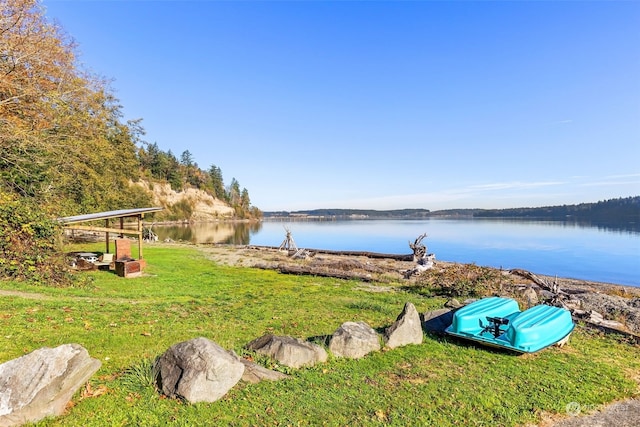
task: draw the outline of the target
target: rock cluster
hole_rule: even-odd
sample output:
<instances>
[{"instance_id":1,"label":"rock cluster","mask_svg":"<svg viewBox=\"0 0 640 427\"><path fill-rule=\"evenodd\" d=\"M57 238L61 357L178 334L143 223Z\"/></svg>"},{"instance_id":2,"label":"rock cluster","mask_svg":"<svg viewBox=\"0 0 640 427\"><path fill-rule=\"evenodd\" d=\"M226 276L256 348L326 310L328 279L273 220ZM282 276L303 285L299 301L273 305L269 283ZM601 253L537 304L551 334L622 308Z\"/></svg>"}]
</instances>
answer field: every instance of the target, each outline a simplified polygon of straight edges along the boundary
<instances>
[{"instance_id":1,"label":"rock cluster","mask_svg":"<svg viewBox=\"0 0 640 427\"><path fill-rule=\"evenodd\" d=\"M171 346L157 361L158 383L163 394L191 402L211 402L223 397L240 379L254 383L263 380L277 380L287 378L284 374L264 368L223 349L215 343L205 338L198 338ZM246 349L269 357L286 367L294 368L309 367L328 360L328 352L320 345L297 338L268 334L255 339L246 345ZM344 322L332 335L329 342L329 350L334 356L357 359L381 348L381 338L376 331L364 322ZM382 338L389 349L410 344L420 344L423 340L423 332L419 314L413 304L406 303L402 312L394 323L385 332Z\"/></svg>"},{"instance_id":2,"label":"rock cluster","mask_svg":"<svg viewBox=\"0 0 640 427\"><path fill-rule=\"evenodd\" d=\"M66 344L53 349L44 348L0 365L0 427L15 426L62 414L71 397L100 368L100 361L90 358L85 348L75 344ZM158 358L154 367L158 388L166 396L192 402L212 402L221 398L240 381L255 383L264 380L279 380L287 378L285 374L268 369L221 347L209 339L201 337L173 345ZM381 349L383 345L390 349L423 342L424 332L440 334L451 324L455 310L473 301L449 300L442 309L429 311L420 316L412 303L407 302L394 323L381 335L364 322L344 322L328 339L328 350L335 357L358 359ZM298 338L268 334L253 340L245 346L250 351L267 356L282 365L291 368L309 367L327 361L328 353L323 346ZM581 307L598 307L605 311L627 309L626 316L637 316L636 310L640 310L640 299L636 305L625 302L624 307L614 296L598 297L591 294L580 299ZM597 325L614 328L620 325L606 320L598 311L574 308L574 315ZM527 301L533 301L537 296L528 290Z\"/></svg>"},{"instance_id":3,"label":"rock cluster","mask_svg":"<svg viewBox=\"0 0 640 427\"><path fill-rule=\"evenodd\" d=\"M98 360L90 358L86 349L77 344L66 344L53 349L43 348L0 365L0 427L16 426L37 421L49 416L60 416L73 395L102 366ZM255 383L264 380L279 380L287 378L285 374L268 369L226 350L207 338L200 337L173 345L156 360L154 370L159 391L169 397L182 399L189 402L212 402L221 398L240 381ZM333 334L329 343L329 350L335 357L360 358L381 348L381 337L388 348L422 343L423 333L420 318L414 305L406 302L402 312L394 323L381 336L364 322L344 322ZM269 334L251 341L245 348L272 358L279 363L290 368L300 368L326 362L328 354L324 347L314 343L287 336L277 336Z\"/></svg>"}]
</instances>

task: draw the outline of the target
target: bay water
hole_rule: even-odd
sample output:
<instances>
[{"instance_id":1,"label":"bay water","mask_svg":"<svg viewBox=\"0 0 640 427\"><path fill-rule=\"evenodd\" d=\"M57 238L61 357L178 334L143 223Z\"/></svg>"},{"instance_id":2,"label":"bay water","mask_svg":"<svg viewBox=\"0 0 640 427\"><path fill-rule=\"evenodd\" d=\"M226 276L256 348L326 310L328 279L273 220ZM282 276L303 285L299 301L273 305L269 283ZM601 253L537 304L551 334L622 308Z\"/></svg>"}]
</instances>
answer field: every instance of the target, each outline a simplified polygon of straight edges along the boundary
<instances>
[{"instance_id":1,"label":"bay water","mask_svg":"<svg viewBox=\"0 0 640 427\"><path fill-rule=\"evenodd\" d=\"M181 226L157 226L153 228L161 240L168 238L196 243L225 243L243 245L280 246L289 231L298 248L377 252L393 254L411 254L409 243L425 232L427 236L422 242L438 260L508 269L519 268L539 274L640 287L640 232L634 229L600 227L568 222L553 221L487 219L451 219L385 220L283 221L267 220L253 223L237 222L200 223Z\"/></svg>"}]
</instances>

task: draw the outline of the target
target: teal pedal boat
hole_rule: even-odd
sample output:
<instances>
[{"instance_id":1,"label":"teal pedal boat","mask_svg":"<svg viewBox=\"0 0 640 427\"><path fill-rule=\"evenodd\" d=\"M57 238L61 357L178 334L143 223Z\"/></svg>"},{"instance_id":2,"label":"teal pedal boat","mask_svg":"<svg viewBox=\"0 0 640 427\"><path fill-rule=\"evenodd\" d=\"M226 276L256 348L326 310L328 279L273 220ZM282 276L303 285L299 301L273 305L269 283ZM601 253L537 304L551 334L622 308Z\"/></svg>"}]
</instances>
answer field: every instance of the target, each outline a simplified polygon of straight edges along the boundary
<instances>
[{"instance_id":1,"label":"teal pedal boat","mask_svg":"<svg viewBox=\"0 0 640 427\"><path fill-rule=\"evenodd\" d=\"M499 297L482 298L455 311L452 324L444 331L450 335L477 342L489 346L502 348L521 353L533 353L555 344L566 342L575 325L569 311L562 308L545 305L538 305L521 312L515 299Z\"/></svg>"}]
</instances>

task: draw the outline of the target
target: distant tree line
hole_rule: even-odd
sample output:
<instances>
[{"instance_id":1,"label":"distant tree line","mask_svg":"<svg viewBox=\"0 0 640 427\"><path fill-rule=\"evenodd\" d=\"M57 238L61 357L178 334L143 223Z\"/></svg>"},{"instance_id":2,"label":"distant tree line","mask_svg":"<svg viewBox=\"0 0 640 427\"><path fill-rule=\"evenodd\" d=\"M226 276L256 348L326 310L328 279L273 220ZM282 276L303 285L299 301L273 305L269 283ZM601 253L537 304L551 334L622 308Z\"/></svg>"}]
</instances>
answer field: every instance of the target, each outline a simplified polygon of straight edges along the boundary
<instances>
[{"instance_id":1,"label":"distant tree line","mask_svg":"<svg viewBox=\"0 0 640 427\"><path fill-rule=\"evenodd\" d=\"M585 203L573 205L550 206L534 208L486 209L456 209L432 211L425 209L373 210L349 209L316 209L312 210L264 212L264 218L320 218L353 219L363 218L372 219L410 219L433 218L505 218L559 220L566 221L586 222L597 225L635 231L640 227L640 195L631 197L611 199L594 203Z\"/></svg>"},{"instance_id":2,"label":"distant tree line","mask_svg":"<svg viewBox=\"0 0 640 427\"><path fill-rule=\"evenodd\" d=\"M337 218L355 218L364 217L374 219L392 219L413 218L411 219L428 218L430 215L430 211L426 209L405 209L391 210L335 209L315 209L313 210L303 210L291 212L284 211L264 212L264 217L299 217L303 216L314 217Z\"/></svg>"},{"instance_id":3,"label":"distant tree line","mask_svg":"<svg viewBox=\"0 0 640 427\"><path fill-rule=\"evenodd\" d=\"M640 222L640 195L635 197L619 198L606 200L593 203L584 203L573 205L550 206L535 208L520 208L485 210L479 210L474 212L473 216L480 218L498 217L507 218L532 218L562 220L581 220L598 221L623 222Z\"/></svg>"}]
</instances>

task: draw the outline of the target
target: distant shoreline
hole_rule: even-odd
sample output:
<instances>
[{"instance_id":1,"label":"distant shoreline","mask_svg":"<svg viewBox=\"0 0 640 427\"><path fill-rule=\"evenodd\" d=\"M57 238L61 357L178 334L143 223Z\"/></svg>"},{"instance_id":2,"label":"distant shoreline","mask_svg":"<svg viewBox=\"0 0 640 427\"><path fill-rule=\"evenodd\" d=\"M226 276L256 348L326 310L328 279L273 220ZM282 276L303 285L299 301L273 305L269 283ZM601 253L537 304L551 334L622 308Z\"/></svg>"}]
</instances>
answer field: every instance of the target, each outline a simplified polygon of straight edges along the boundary
<instances>
[{"instance_id":1,"label":"distant shoreline","mask_svg":"<svg viewBox=\"0 0 640 427\"><path fill-rule=\"evenodd\" d=\"M348 221L424 221L435 220L484 221L525 222L546 222L562 224L575 225L583 227L594 227L602 229L634 233L640 233L640 221L634 222L603 220L591 220L574 218L532 217L517 217L509 216L501 217L497 216L493 217L481 217L470 215L441 215L437 214L423 217L403 216L394 217L392 216L371 216L349 215L321 216L308 215L292 216L269 216L265 217L260 221L269 222L325 222Z\"/></svg>"},{"instance_id":2,"label":"distant shoreline","mask_svg":"<svg viewBox=\"0 0 640 427\"><path fill-rule=\"evenodd\" d=\"M594 203L583 203L575 205L549 206L531 208L481 209L452 209L432 211L420 208L386 210L364 209L321 209L290 211L263 211L263 220L272 220L288 221L301 220L350 220L411 219L415 220L424 219L491 219L514 220L561 221L620 229L636 232L640 232L640 195L626 198L611 199Z\"/></svg>"}]
</instances>

